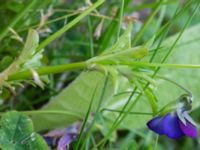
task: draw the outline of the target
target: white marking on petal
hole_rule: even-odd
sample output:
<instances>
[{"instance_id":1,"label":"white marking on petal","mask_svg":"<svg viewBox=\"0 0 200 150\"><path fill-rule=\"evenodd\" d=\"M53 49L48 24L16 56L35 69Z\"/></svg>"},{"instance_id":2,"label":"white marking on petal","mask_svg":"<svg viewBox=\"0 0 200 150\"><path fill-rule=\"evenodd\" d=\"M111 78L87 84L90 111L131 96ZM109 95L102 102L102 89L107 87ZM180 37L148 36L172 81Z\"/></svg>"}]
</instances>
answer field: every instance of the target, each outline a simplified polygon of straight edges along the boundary
<instances>
[{"instance_id":1,"label":"white marking on petal","mask_svg":"<svg viewBox=\"0 0 200 150\"><path fill-rule=\"evenodd\" d=\"M187 113L186 111L182 113L182 115L187 121L195 126L197 126L193 119L188 115L188 111Z\"/></svg>"},{"instance_id":2,"label":"white marking on petal","mask_svg":"<svg viewBox=\"0 0 200 150\"><path fill-rule=\"evenodd\" d=\"M186 121L184 117L183 118L183 113L182 109L177 109L177 112L176 110L178 117L184 125L186 125Z\"/></svg>"}]
</instances>

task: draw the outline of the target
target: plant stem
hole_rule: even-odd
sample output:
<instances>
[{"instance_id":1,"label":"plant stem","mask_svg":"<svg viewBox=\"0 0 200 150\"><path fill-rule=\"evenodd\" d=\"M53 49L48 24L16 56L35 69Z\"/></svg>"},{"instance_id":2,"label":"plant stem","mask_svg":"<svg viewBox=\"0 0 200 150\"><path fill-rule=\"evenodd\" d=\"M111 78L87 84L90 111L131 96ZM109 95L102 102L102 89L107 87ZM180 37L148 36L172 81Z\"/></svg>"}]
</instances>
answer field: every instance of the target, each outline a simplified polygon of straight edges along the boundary
<instances>
[{"instance_id":1,"label":"plant stem","mask_svg":"<svg viewBox=\"0 0 200 150\"><path fill-rule=\"evenodd\" d=\"M128 113L125 111L118 110L105 108L101 110L102 112L107 111L115 113ZM142 112L127 112L131 115L151 115L152 117L153 113L143 112Z\"/></svg>"},{"instance_id":2,"label":"plant stem","mask_svg":"<svg viewBox=\"0 0 200 150\"><path fill-rule=\"evenodd\" d=\"M88 26L89 34L90 48L90 56L91 58L94 57L94 49L93 36L93 31L92 24L90 16L88 16Z\"/></svg>"},{"instance_id":3,"label":"plant stem","mask_svg":"<svg viewBox=\"0 0 200 150\"><path fill-rule=\"evenodd\" d=\"M77 70L87 68L88 64L88 62L78 62L74 63L66 64L52 66L42 67L34 70L39 74L37 75L44 75L60 73L64 72L69 71ZM200 68L200 65L190 64L166 64L152 63L134 62L128 62L124 63L124 61L122 65L130 65L134 66L149 67L156 67L173 68ZM8 77L8 81L18 80L27 79L32 77L32 73L30 70L27 70L13 74Z\"/></svg>"},{"instance_id":4,"label":"plant stem","mask_svg":"<svg viewBox=\"0 0 200 150\"><path fill-rule=\"evenodd\" d=\"M120 36L121 26L123 18L124 8L124 0L122 0L121 3L119 15L119 20L118 25L117 38L121 37Z\"/></svg>"},{"instance_id":5,"label":"plant stem","mask_svg":"<svg viewBox=\"0 0 200 150\"><path fill-rule=\"evenodd\" d=\"M177 68L175 69L180 68L192 68L190 69L200 68L200 65L198 64L170 64L156 63L150 63L136 62L132 62L128 63L130 62L126 63L128 62L124 63L123 64L135 66L146 67L151 67L156 68L156 67L171 68Z\"/></svg>"},{"instance_id":6,"label":"plant stem","mask_svg":"<svg viewBox=\"0 0 200 150\"><path fill-rule=\"evenodd\" d=\"M37 75L44 75L59 73L69 71L81 69L83 69L87 67L87 63L85 62L79 62L75 63L67 64L51 66L44 67L37 69L34 70L39 74ZM9 76L8 79L8 81L18 80L25 79L32 77L32 72L29 70L24 70L26 71L19 72Z\"/></svg>"},{"instance_id":7,"label":"plant stem","mask_svg":"<svg viewBox=\"0 0 200 150\"><path fill-rule=\"evenodd\" d=\"M65 111L51 110L35 110L37 111L32 110L30 111L19 111L23 114L26 115L30 115L45 114L54 114L65 115L69 115L74 116L80 119L82 119L82 116L79 115L71 112Z\"/></svg>"},{"instance_id":8,"label":"plant stem","mask_svg":"<svg viewBox=\"0 0 200 150\"><path fill-rule=\"evenodd\" d=\"M156 139L154 147L154 150L157 150L158 141L159 139L159 134L158 136L157 134Z\"/></svg>"}]
</instances>

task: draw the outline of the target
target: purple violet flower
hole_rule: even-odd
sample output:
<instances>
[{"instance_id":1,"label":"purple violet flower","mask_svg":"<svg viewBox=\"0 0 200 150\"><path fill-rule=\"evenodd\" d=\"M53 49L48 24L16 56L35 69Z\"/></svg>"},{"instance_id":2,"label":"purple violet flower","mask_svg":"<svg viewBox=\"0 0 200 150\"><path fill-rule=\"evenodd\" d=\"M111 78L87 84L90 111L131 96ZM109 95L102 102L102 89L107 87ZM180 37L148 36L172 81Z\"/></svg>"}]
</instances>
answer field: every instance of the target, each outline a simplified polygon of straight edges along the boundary
<instances>
[{"instance_id":1,"label":"purple violet flower","mask_svg":"<svg viewBox=\"0 0 200 150\"><path fill-rule=\"evenodd\" d=\"M69 149L69 145L78 138L79 134L82 124L83 123L78 122L76 123L75 123L68 127L69 128L59 129L53 130L44 135L44 138L49 146L50 147L55 147L56 145L57 149L58 150L64 150Z\"/></svg>"},{"instance_id":2,"label":"purple violet flower","mask_svg":"<svg viewBox=\"0 0 200 150\"><path fill-rule=\"evenodd\" d=\"M65 135L60 138L58 143L57 150L64 150L69 149L69 147L70 143L71 143L77 139L78 137L78 135L76 134L67 134Z\"/></svg>"},{"instance_id":3,"label":"purple violet flower","mask_svg":"<svg viewBox=\"0 0 200 150\"><path fill-rule=\"evenodd\" d=\"M191 100L191 96L189 97L184 97L185 95L181 97L176 111L170 112L163 116L157 116L150 120L147 124L148 128L156 133L160 135L165 135L170 138L173 139L178 139L184 136L188 136L189 137L194 138L198 137L198 131L196 127L196 125L192 119L188 114L188 111L191 110L191 105L192 101ZM183 102L183 100L182 98L186 98Z\"/></svg>"}]
</instances>

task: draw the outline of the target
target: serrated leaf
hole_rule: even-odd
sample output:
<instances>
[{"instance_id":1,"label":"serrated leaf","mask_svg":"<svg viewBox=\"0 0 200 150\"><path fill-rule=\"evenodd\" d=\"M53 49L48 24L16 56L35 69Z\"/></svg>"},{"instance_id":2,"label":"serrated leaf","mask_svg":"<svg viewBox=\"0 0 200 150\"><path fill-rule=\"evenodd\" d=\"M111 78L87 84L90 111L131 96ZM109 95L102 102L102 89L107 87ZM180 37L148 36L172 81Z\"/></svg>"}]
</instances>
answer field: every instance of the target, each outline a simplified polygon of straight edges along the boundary
<instances>
[{"instance_id":1,"label":"serrated leaf","mask_svg":"<svg viewBox=\"0 0 200 150\"><path fill-rule=\"evenodd\" d=\"M9 112L8 112L3 115L0 122L0 148L6 150L15 150L13 149L20 150L33 150L37 149L48 150L48 147L42 137L38 134L33 131L33 126L31 120L27 117L17 112L13 111Z\"/></svg>"}]
</instances>

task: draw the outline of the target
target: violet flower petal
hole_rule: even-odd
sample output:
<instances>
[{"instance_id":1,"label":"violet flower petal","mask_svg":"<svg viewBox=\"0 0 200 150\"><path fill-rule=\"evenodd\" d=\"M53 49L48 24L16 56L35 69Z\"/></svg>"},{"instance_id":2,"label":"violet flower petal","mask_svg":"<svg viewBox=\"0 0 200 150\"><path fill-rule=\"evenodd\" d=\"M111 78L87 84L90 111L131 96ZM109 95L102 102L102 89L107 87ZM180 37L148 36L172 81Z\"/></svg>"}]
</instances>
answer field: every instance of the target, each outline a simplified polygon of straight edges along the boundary
<instances>
[{"instance_id":1,"label":"violet flower petal","mask_svg":"<svg viewBox=\"0 0 200 150\"><path fill-rule=\"evenodd\" d=\"M194 126L196 126L196 124L194 120L190 117L187 111L186 111L182 113L182 115L185 119L187 121L193 125Z\"/></svg>"},{"instance_id":2,"label":"violet flower petal","mask_svg":"<svg viewBox=\"0 0 200 150\"><path fill-rule=\"evenodd\" d=\"M194 125L187 121L185 126L179 119L179 125L183 133L187 136L192 137L190 138L194 138L198 137L198 131L196 127Z\"/></svg>"},{"instance_id":3,"label":"violet flower petal","mask_svg":"<svg viewBox=\"0 0 200 150\"><path fill-rule=\"evenodd\" d=\"M148 128L153 131L160 135L163 135L164 133L162 124L162 120L163 118L158 116L150 120L147 124Z\"/></svg>"},{"instance_id":4,"label":"violet flower petal","mask_svg":"<svg viewBox=\"0 0 200 150\"><path fill-rule=\"evenodd\" d=\"M48 137L58 138L63 136L67 133L65 128L63 129L57 129L50 131L46 134L43 136Z\"/></svg>"},{"instance_id":5,"label":"violet flower petal","mask_svg":"<svg viewBox=\"0 0 200 150\"><path fill-rule=\"evenodd\" d=\"M53 147L55 143L54 144L54 139L51 137L43 137L49 147Z\"/></svg>"},{"instance_id":6,"label":"violet flower petal","mask_svg":"<svg viewBox=\"0 0 200 150\"><path fill-rule=\"evenodd\" d=\"M66 150L66 146L68 150L69 147L70 142L71 143L76 139L77 135L73 134L67 134L63 136L63 138L62 136L58 142L57 150Z\"/></svg>"},{"instance_id":7,"label":"violet flower petal","mask_svg":"<svg viewBox=\"0 0 200 150\"><path fill-rule=\"evenodd\" d=\"M169 138L176 139L180 138L180 137L184 136L184 134L181 129L179 125L179 119L176 113L168 113L163 119L162 124L163 122L163 128L165 135L169 137Z\"/></svg>"}]
</instances>

